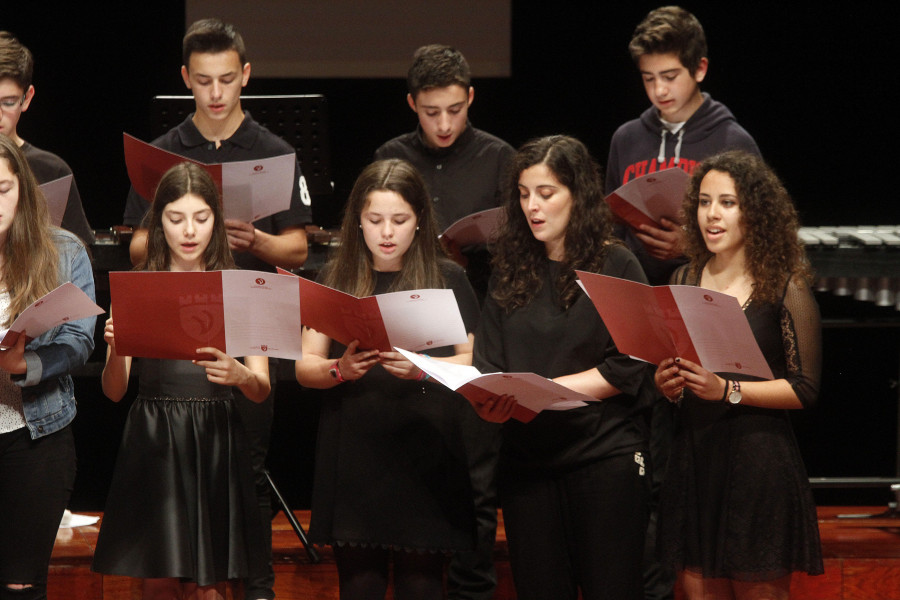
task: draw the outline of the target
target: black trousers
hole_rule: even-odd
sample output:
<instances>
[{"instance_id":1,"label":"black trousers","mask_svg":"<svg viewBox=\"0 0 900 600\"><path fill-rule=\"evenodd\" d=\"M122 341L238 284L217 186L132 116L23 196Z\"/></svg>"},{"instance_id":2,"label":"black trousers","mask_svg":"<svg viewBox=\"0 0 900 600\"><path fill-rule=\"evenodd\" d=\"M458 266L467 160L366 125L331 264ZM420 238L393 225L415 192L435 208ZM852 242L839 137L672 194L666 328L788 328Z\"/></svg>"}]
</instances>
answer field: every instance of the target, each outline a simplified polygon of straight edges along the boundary
<instances>
[{"instance_id":1,"label":"black trousers","mask_svg":"<svg viewBox=\"0 0 900 600\"><path fill-rule=\"evenodd\" d=\"M560 474L518 470L511 472L500 465L499 488L514 582L519 600L576 600L580 588L583 600L640 600L642 596L642 564L650 487L644 453L639 452L609 458Z\"/></svg>"},{"instance_id":2,"label":"black trousers","mask_svg":"<svg viewBox=\"0 0 900 600\"><path fill-rule=\"evenodd\" d=\"M14 597L37 598L46 597L46 585L51 554L60 522L72 492L76 471L75 445L71 425L57 432L32 440L26 427L0 436L0 542L0 597L6 598L8 584L26 584L34 587Z\"/></svg>"}]
</instances>

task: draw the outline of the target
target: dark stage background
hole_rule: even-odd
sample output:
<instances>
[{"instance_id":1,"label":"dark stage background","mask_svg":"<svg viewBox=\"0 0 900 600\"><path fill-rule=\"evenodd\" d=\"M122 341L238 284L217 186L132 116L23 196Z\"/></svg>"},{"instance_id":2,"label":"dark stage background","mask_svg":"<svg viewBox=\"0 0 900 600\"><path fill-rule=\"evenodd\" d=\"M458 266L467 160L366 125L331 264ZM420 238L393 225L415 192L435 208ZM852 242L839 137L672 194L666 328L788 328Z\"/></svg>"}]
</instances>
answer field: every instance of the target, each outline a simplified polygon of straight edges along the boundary
<instances>
[{"instance_id":1,"label":"dark stage background","mask_svg":"<svg viewBox=\"0 0 900 600\"><path fill-rule=\"evenodd\" d=\"M826 10L820 3L685 2L706 27L711 68L702 88L729 106L743 126L750 131L795 198L805 225L898 224L900 215L889 162L897 159L896 33L900 4L863 2ZM147 140L155 136L149 121L150 98L157 94L186 94L179 72L184 2L65 3L50 10L44 2L19 2L5 8L0 27L14 32L36 55L35 98L19 126L22 137L65 158L74 169L88 217L96 230L120 224L128 184L122 153L123 130ZM604 163L610 136L619 124L638 115L649 104L626 48L633 26L658 2L560 2L551 4L512 2L512 77L500 79L475 79L475 101L469 113L473 124L518 145L534 136L564 132L582 139ZM825 378L819 406L796 418L798 435L812 476L892 476L896 474L897 421L898 331L895 312L827 296L820 297L825 313L840 316L827 324ZM325 94L329 103L334 198L314 208L317 225L333 226L354 178L382 142L415 126L405 100L404 72L393 79L253 79L245 94ZM79 477L71 507L82 510L101 508L128 402L116 406L101 396L95 377L80 377L76 432L79 442ZM308 505L317 410L315 395L300 390L288 375L278 388L271 471L297 509ZM822 493L823 501L871 501L873 495L854 490ZM873 499L884 503L888 495L882 491ZM94 356L102 361L102 346Z\"/></svg>"}]
</instances>

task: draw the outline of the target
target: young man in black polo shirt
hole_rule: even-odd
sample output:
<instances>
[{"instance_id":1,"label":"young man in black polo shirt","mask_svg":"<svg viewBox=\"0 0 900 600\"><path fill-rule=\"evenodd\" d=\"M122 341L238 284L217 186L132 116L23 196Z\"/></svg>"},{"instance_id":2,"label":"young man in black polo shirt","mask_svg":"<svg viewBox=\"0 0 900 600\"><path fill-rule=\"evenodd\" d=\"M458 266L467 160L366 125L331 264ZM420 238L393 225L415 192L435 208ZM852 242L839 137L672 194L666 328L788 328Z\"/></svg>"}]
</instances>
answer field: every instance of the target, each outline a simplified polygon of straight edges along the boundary
<instances>
[{"instance_id":1,"label":"young man in black polo shirt","mask_svg":"<svg viewBox=\"0 0 900 600\"><path fill-rule=\"evenodd\" d=\"M31 52L11 34L5 31L0 31L0 132L10 138L21 148L39 184L43 184L72 174L71 168L57 155L38 148L27 142L18 135L17 126L22 114L28 109L35 93L35 89L32 83L34 61ZM78 188L73 177L61 226L79 236L86 245L94 243L94 234L87 220Z\"/></svg>"},{"instance_id":2,"label":"young man in black polo shirt","mask_svg":"<svg viewBox=\"0 0 900 600\"><path fill-rule=\"evenodd\" d=\"M416 50L407 78L408 89L407 102L418 118L417 129L384 143L375 153L375 160L394 158L404 159L413 164L424 178L433 202L439 225L442 230L460 218L500 205L501 183L505 169L515 152L508 143L471 125L468 119L468 109L474 98L469 65L460 52L446 45L427 45ZM499 430L496 425L484 422L472 410L462 413L472 418L464 426L476 507L477 538L475 551L453 555L448 572L448 597L452 600L491 599L496 583L493 556L497 519L496 514L497 503L494 476L499 444ZM467 274L480 299L484 297L489 275L489 255L484 247L460 249L467 260Z\"/></svg>"},{"instance_id":3,"label":"young man in black polo shirt","mask_svg":"<svg viewBox=\"0 0 900 600\"><path fill-rule=\"evenodd\" d=\"M243 40L234 27L215 19L205 19L191 24L184 38L182 77L195 99L196 110L179 125L152 142L155 146L204 163L220 163L273 157L295 152L290 145L260 125L241 109L240 92L248 83L251 67L246 60ZM304 265L308 252L305 225L310 222L309 194L301 195L299 162L296 164L290 209L251 223L230 219L224 220L229 242L238 266L245 269L274 271L274 267L293 268ZM235 392L235 404L248 434L261 513L271 552L271 507L270 492L264 469L273 417L274 369L269 367L273 382L273 393L262 404L255 404ZM151 205L131 188L126 204L124 223L136 227L130 247L132 262L138 263L146 254L147 231L139 226ZM267 578L245 582L245 597L249 600L274 598L274 574L271 570Z\"/></svg>"}]
</instances>

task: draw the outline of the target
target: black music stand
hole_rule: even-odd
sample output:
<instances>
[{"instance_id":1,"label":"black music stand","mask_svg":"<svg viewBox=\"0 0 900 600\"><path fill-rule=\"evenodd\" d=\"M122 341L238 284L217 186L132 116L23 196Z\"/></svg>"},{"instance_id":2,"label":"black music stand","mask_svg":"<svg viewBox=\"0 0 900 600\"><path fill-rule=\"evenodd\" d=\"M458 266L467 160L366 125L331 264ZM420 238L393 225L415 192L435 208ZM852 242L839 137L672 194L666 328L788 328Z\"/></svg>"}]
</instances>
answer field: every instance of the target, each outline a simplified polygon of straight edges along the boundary
<instances>
[{"instance_id":1,"label":"black music stand","mask_svg":"<svg viewBox=\"0 0 900 600\"><path fill-rule=\"evenodd\" d=\"M275 484L268 470L264 470L268 483L276 498L280 506L280 510L284 512L291 526L303 545L310 560L314 564L320 562L320 557L313 545L309 543L304 530L291 509L288 505ZM278 511L273 512L273 517Z\"/></svg>"},{"instance_id":2,"label":"black music stand","mask_svg":"<svg viewBox=\"0 0 900 600\"><path fill-rule=\"evenodd\" d=\"M321 201L330 199L333 189L331 180L327 101L323 95L293 95L249 96L241 95L241 106L253 115L254 119L272 132L281 137L295 149L311 197L314 220L317 208L322 208ZM151 105L150 120L154 139L178 125L195 110L195 102L192 95L180 96L155 96ZM320 558L314 546L310 544L302 527L266 469L265 473L270 488L278 503L278 508L273 513L273 518L279 510L284 512L291 526L303 545L311 562L318 563Z\"/></svg>"}]
</instances>

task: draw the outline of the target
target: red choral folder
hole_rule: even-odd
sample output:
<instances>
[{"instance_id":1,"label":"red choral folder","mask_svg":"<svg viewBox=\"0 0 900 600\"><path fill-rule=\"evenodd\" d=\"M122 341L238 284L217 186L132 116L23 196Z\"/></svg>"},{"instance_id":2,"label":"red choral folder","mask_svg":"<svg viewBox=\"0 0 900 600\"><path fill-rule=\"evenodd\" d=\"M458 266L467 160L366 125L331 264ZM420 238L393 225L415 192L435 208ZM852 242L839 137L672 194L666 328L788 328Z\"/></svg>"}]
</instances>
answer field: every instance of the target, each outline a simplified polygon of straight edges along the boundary
<instances>
[{"instance_id":1,"label":"red choral folder","mask_svg":"<svg viewBox=\"0 0 900 600\"><path fill-rule=\"evenodd\" d=\"M392 351L392 347L375 296L360 298L354 296L304 278L300 278L301 311L303 324L346 346L354 340L360 340L360 349L377 349L383 351Z\"/></svg>"},{"instance_id":2,"label":"red choral folder","mask_svg":"<svg viewBox=\"0 0 900 600\"><path fill-rule=\"evenodd\" d=\"M679 220L680 210L686 187L690 177L686 172L679 168L670 168L636 178L621 186L607 196L606 201L616 216L635 229L639 229L642 224L660 229L660 221L662 217L675 221Z\"/></svg>"},{"instance_id":3,"label":"red choral folder","mask_svg":"<svg viewBox=\"0 0 900 600\"><path fill-rule=\"evenodd\" d=\"M197 355L196 349L200 347L214 347L224 351L226 347L225 319L221 272L201 272L191 273L158 271L142 273L136 278L132 272L110 272L111 305L113 312L117 353L122 356L139 356L190 360L204 357ZM168 296L174 301L160 302L158 295L145 293L148 285L172 291Z\"/></svg>"},{"instance_id":4,"label":"red choral folder","mask_svg":"<svg viewBox=\"0 0 900 600\"><path fill-rule=\"evenodd\" d=\"M208 172L216 183L220 193L222 189L222 164L205 164L153 146L123 132L124 148L127 171L130 181L136 192L149 202L154 198L157 185L165 172L174 166L186 161L196 164Z\"/></svg>"},{"instance_id":5,"label":"red choral folder","mask_svg":"<svg viewBox=\"0 0 900 600\"><path fill-rule=\"evenodd\" d=\"M583 287L599 312L619 351L656 365L666 358L683 357L717 373L739 373L771 380L773 375L757 343L747 320L736 298L726 294L693 286L675 285L651 286L628 280L576 270Z\"/></svg>"}]
</instances>

